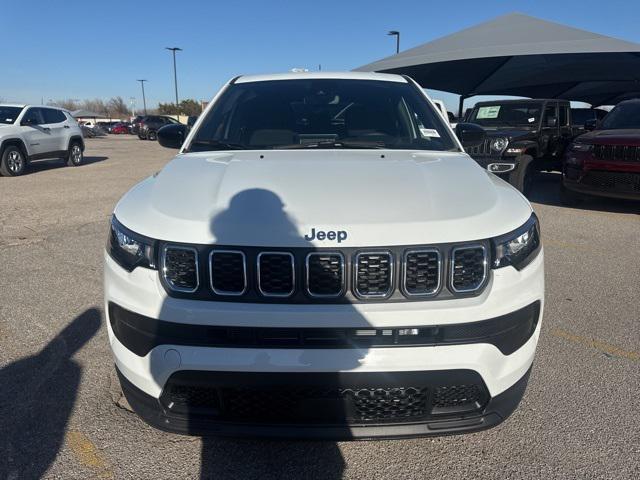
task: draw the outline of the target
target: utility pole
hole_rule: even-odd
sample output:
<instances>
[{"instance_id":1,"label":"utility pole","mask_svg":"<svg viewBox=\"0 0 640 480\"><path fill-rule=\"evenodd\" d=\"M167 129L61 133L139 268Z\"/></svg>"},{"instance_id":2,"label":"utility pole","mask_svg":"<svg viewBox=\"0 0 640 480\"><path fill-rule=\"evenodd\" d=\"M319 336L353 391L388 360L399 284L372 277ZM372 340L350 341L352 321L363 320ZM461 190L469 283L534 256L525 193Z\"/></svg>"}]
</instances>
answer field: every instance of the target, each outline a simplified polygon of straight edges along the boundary
<instances>
[{"instance_id":1,"label":"utility pole","mask_svg":"<svg viewBox=\"0 0 640 480\"><path fill-rule=\"evenodd\" d=\"M179 110L178 89L177 81L176 58L176 51L182 51L182 49L178 47L165 47L166 50L172 51L173 57L174 82L175 90L175 102L177 115L179 114Z\"/></svg>"},{"instance_id":2,"label":"utility pole","mask_svg":"<svg viewBox=\"0 0 640 480\"><path fill-rule=\"evenodd\" d=\"M145 79L138 79L137 81L141 83L142 90L143 102L144 114L147 115L146 100L144 86L144 82L148 81Z\"/></svg>"},{"instance_id":3,"label":"utility pole","mask_svg":"<svg viewBox=\"0 0 640 480\"><path fill-rule=\"evenodd\" d=\"M400 33L399 31L391 30L393 31L389 31L387 35L396 37L396 54L399 53L400 41Z\"/></svg>"}]
</instances>

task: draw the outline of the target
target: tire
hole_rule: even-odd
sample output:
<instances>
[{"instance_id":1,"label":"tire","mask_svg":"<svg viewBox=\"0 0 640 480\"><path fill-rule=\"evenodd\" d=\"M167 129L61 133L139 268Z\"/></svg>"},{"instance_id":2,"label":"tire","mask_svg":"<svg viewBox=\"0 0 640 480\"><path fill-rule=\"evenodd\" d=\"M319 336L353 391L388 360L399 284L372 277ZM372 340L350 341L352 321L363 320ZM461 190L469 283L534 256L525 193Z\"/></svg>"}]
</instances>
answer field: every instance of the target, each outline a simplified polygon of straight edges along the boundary
<instances>
[{"instance_id":1,"label":"tire","mask_svg":"<svg viewBox=\"0 0 640 480\"><path fill-rule=\"evenodd\" d=\"M511 174L508 181L517 189L526 196L530 193L535 173L532 166L533 157L527 155L519 157L517 164L518 166Z\"/></svg>"},{"instance_id":2,"label":"tire","mask_svg":"<svg viewBox=\"0 0 640 480\"><path fill-rule=\"evenodd\" d=\"M582 195L569 189L565 185L562 181L560 188L560 200L563 205L571 207L580 205L585 201L585 197Z\"/></svg>"},{"instance_id":3,"label":"tire","mask_svg":"<svg viewBox=\"0 0 640 480\"><path fill-rule=\"evenodd\" d=\"M26 168L27 160L21 149L15 145L9 145L4 149L0 158L0 175L5 176L18 176L23 174Z\"/></svg>"},{"instance_id":4,"label":"tire","mask_svg":"<svg viewBox=\"0 0 640 480\"><path fill-rule=\"evenodd\" d=\"M157 140L157 132L154 130L149 130L147 133L147 139L153 141Z\"/></svg>"},{"instance_id":5,"label":"tire","mask_svg":"<svg viewBox=\"0 0 640 480\"><path fill-rule=\"evenodd\" d=\"M83 162L84 157L83 156L82 146L80 142L76 140L74 140L70 143L66 159L68 166L80 166Z\"/></svg>"}]
</instances>

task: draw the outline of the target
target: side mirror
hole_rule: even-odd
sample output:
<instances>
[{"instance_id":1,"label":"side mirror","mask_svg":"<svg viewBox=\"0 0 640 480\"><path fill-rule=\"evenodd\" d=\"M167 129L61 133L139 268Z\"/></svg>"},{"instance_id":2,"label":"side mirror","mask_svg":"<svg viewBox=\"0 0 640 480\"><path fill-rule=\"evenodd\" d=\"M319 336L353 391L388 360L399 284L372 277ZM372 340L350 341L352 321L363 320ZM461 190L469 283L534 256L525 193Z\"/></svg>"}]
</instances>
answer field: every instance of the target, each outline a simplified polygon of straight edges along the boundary
<instances>
[{"instance_id":1,"label":"side mirror","mask_svg":"<svg viewBox=\"0 0 640 480\"><path fill-rule=\"evenodd\" d=\"M548 127L556 127L557 123L557 118L553 117L549 117L546 119L546 123L545 126Z\"/></svg>"},{"instance_id":2,"label":"side mirror","mask_svg":"<svg viewBox=\"0 0 640 480\"><path fill-rule=\"evenodd\" d=\"M157 137L159 144L167 148L179 149L182 145L187 135L187 126L182 124L171 124L161 127L157 132Z\"/></svg>"},{"instance_id":3,"label":"side mirror","mask_svg":"<svg viewBox=\"0 0 640 480\"><path fill-rule=\"evenodd\" d=\"M486 137L486 132L480 125L472 123L458 123L455 129L455 133L465 149L480 146L484 141Z\"/></svg>"},{"instance_id":4,"label":"side mirror","mask_svg":"<svg viewBox=\"0 0 640 480\"><path fill-rule=\"evenodd\" d=\"M591 131L596 129L597 125L597 119L590 119L586 121L584 125L584 129L587 131Z\"/></svg>"}]
</instances>

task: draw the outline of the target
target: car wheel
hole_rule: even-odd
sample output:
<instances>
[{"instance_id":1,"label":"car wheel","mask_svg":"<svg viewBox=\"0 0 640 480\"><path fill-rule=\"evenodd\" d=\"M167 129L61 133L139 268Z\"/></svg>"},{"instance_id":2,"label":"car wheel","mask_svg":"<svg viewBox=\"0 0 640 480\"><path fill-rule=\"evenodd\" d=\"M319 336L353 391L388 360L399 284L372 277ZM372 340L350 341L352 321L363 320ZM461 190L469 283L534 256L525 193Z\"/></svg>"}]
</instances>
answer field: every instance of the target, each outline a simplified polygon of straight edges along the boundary
<instances>
[{"instance_id":1,"label":"car wheel","mask_svg":"<svg viewBox=\"0 0 640 480\"><path fill-rule=\"evenodd\" d=\"M534 175L534 170L532 166L533 157L526 155L518 158L516 169L511 174L509 178L509 182L522 193L526 196L530 191L533 183Z\"/></svg>"},{"instance_id":2,"label":"car wheel","mask_svg":"<svg viewBox=\"0 0 640 480\"><path fill-rule=\"evenodd\" d=\"M14 145L10 145L5 148L0 159L0 175L5 176L18 176L22 174L26 167L26 160L24 155L20 148Z\"/></svg>"},{"instance_id":3,"label":"car wheel","mask_svg":"<svg viewBox=\"0 0 640 480\"><path fill-rule=\"evenodd\" d=\"M144 134L142 133L144 132L139 132L138 135L139 139L142 140L146 140L146 138Z\"/></svg>"},{"instance_id":4,"label":"car wheel","mask_svg":"<svg viewBox=\"0 0 640 480\"><path fill-rule=\"evenodd\" d=\"M82 148L80 142L74 141L70 144L67 156L67 162L68 166L78 166L82 164L83 160L83 153Z\"/></svg>"},{"instance_id":5,"label":"car wheel","mask_svg":"<svg viewBox=\"0 0 640 480\"><path fill-rule=\"evenodd\" d=\"M157 137L156 131L152 130L149 130L147 134L147 139L153 141L154 141L158 138Z\"/></svg>"},{"instance_id":6,"label":"car wheel","mask_svg":"<svg viewBox=\"0 0 640 480\"><path fill-rule=\"evenodd\" d=\"M585 198L584 196L567 188L562 181L560 188L560 200L563 205L568 206L576 206L584 202Z\"/></svg>"}]
</instances>

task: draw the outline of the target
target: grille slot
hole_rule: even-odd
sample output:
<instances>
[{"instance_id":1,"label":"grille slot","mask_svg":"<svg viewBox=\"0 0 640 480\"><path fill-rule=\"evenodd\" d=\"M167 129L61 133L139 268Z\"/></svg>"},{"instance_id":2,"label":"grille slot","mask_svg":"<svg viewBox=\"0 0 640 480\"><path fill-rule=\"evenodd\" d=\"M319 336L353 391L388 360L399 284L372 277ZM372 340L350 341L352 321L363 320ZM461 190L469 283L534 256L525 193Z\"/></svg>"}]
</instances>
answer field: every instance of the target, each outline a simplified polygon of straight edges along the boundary
<instances>
[{"instance_id":1,"label":"grille slot","mask_svg":"<svg viewBox=\"0 0 640 480\"><path fill-rule=\"evenodd\" d=\"M180 292L191 293L196 291L199 285L198 260L198 254L196 248L177 246L165 246L163 250L162 259L162 274L166 283L170 289Z\"/></svg>"},{"instance_id":2,"label":"grille slot","mask_svg":"<svg viewBox=\"0 0 640 480\"><path fill-rule=\"evenodd\" d=\"M244 253L240 251L230 250L213 250L210 255L211 289L218 295L233 295L237 296L245 293L247 286L246 257Z\"/></svg>"},{"instance_id":3,"label":"grille slot","mask_svg":"<svg viewBox=\"0 0 640 480\"><path fill-rule=\"evenodd\" d=\"M393 271L394 265L393 258L390 252L368 252L358 253L355 258L355 279L354 292L357 297L365 299L385 298L391 294L393 289Z\"/></svg>"},{"instance_id":4,"label":"grille slot","mask_svg":"<svg viewBox=\"0 0 640 480\"><path fill-rule=\"evenodd\" d=\"M487 276L487 272L488 264L486 256L486 248L481 245L455 248L452 250L451 265L451 288L458 293L464 293L476 291L482 286Z\"/></svg>"},{"instance_id":5,"label":"grille slot","mask_svg":"<svg viewBox=\"0 0 640 480\"><path fill-rule=\"evenodd\" d=\"M499 155L500 152L493 152L491 149L491 142L496 138L487 137L482 144L473 147L469 147L465 148L466 153L472 156L476 155L477 156L482 156Z\"/></svg>"},{"instance_id":6,"label":"grille slot","mask_svg":"<svg viewBox=\"0 0 640 480\"><path fill-rule=\"evenodd\" d=\"M405 253L404 262L404 293L409 296L425 296L432 295L438 292L440 285L440 281L441 259L439 251L435 249L427 249L423 250L410 250Z\"/></svg>"},{"instance_id":7,"label":"grille slot","mask_svg":"<svg viewBox=\"0 0 640 480\"><path fill-rule=\"evenodd\" d=\"M330 252L326 253L311 253L307 255L306 261L307 291L311 296L318 297L335 297L339 296L343 293L345 284L345 264L343 254L335 252Z\"/></svg>"},{"instance_id":8,"label":"grille slot","mask_svg":"<svg viewBox=\"0 0 640 480\"><path fill-rule=\"evenodd\" d=\"M295 281L294 256L288 252L260 252L257 257L258 289L262 295L268 297L289 297L294 293L295 287Z\"/></svg>"}]
</instances>

